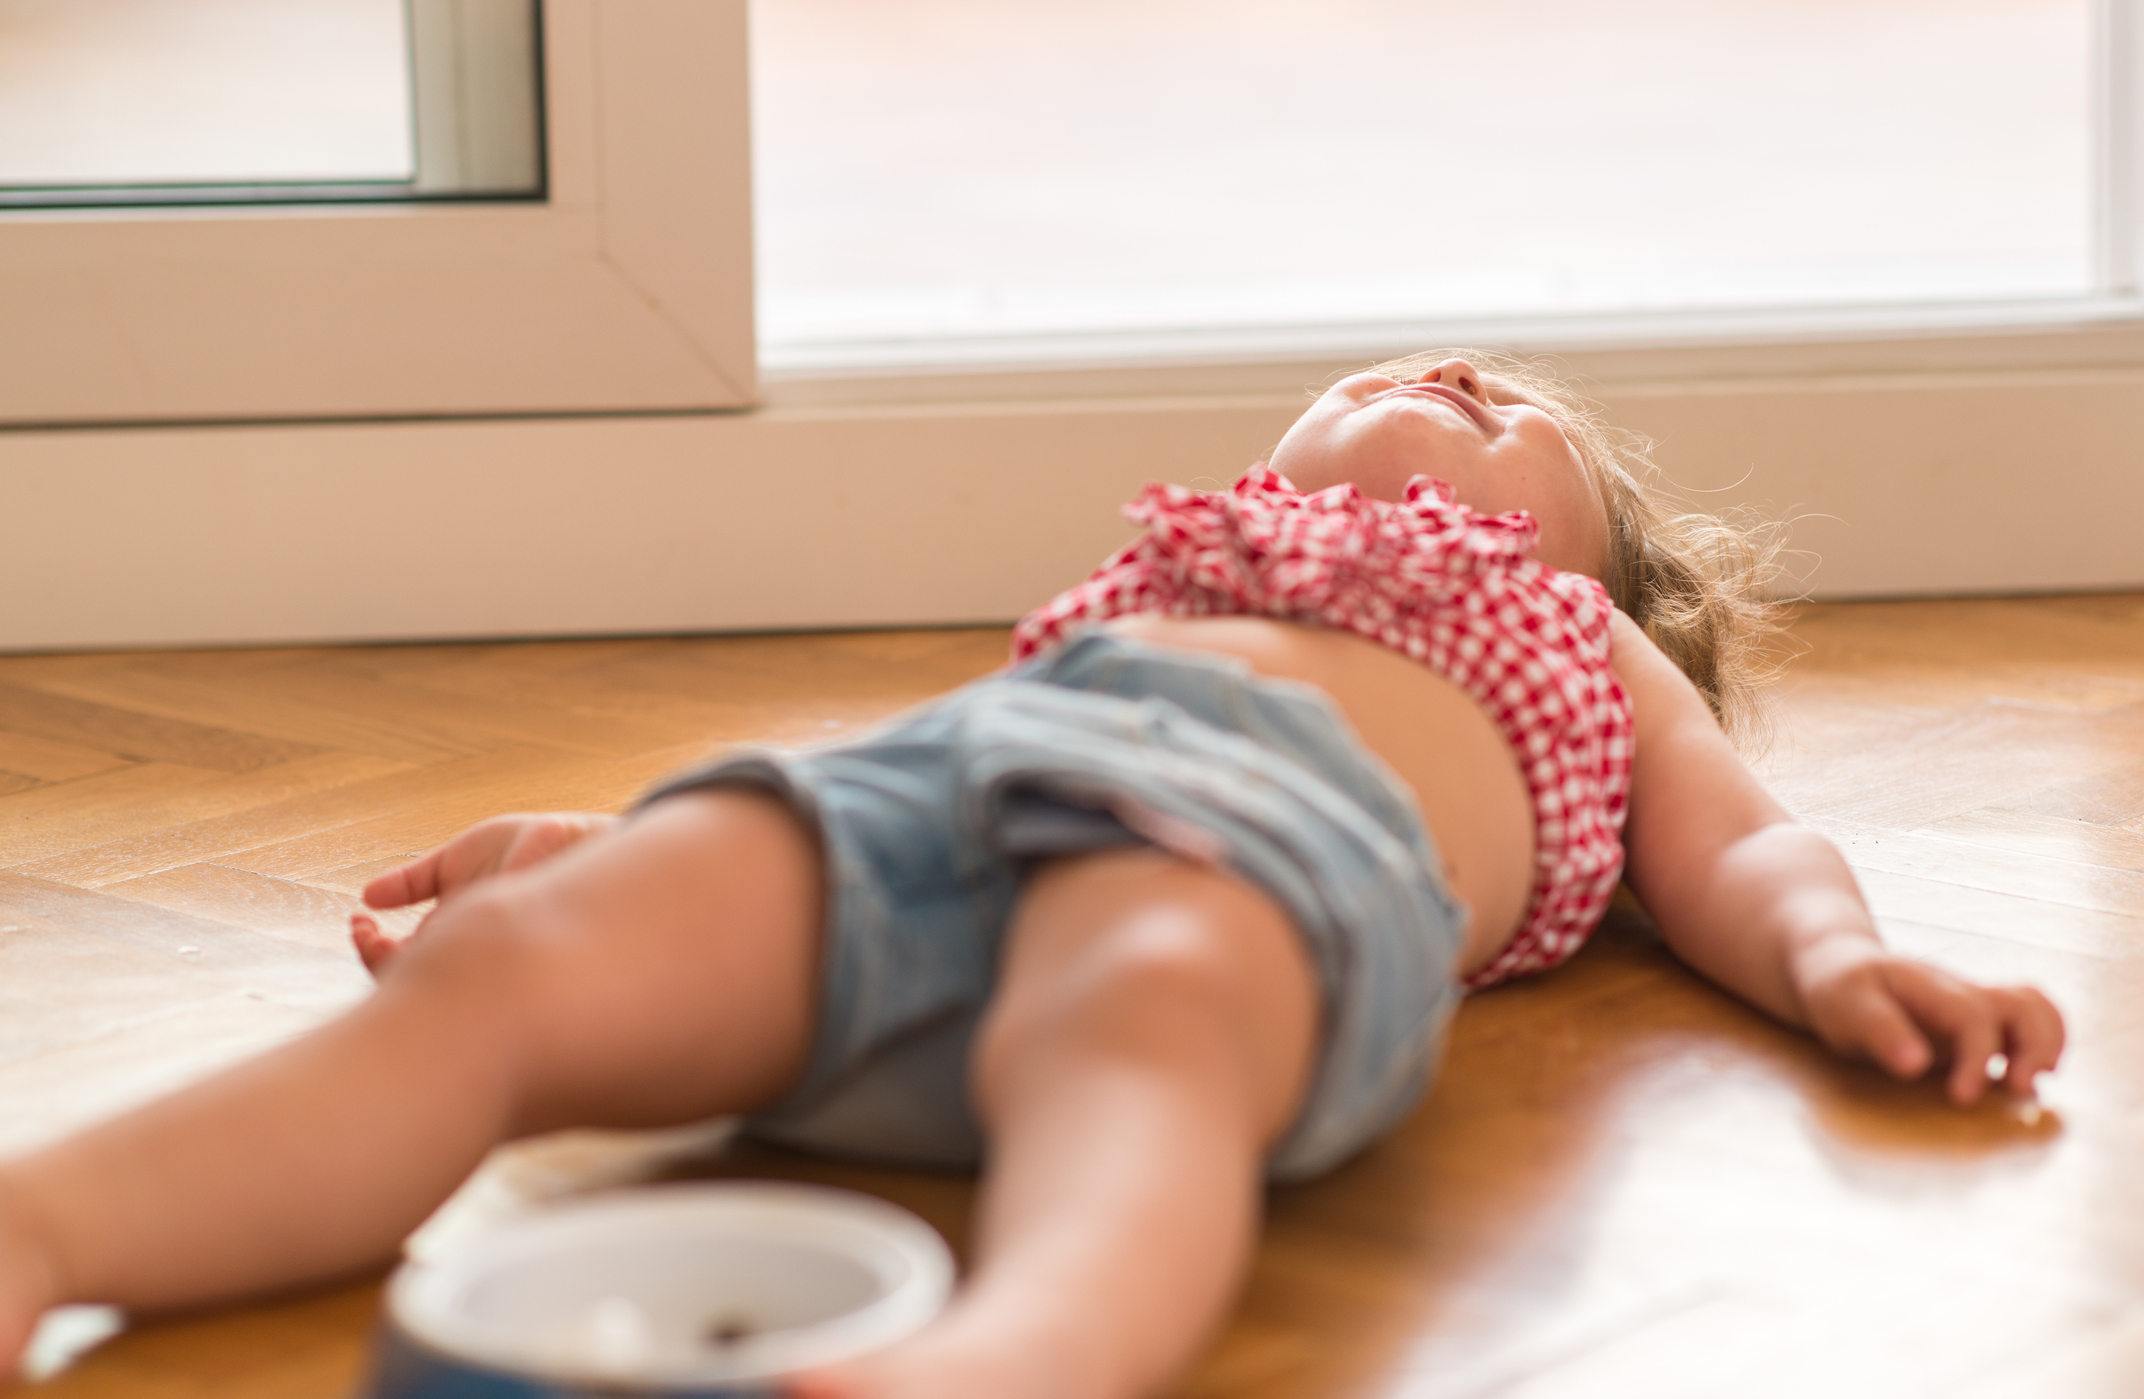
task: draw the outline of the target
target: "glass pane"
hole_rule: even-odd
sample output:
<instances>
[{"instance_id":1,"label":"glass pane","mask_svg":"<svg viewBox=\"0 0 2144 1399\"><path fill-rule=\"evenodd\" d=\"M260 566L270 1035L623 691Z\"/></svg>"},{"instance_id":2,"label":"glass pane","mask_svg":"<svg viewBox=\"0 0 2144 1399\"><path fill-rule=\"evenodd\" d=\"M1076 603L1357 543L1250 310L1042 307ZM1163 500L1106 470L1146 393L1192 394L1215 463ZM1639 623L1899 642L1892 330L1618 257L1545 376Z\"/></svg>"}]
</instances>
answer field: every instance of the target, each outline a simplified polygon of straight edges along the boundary
<instances>
[{"instance_id":1,"label":"glass pane","mask_svg":"<svg viewBox=\"0 0 2144 1399\"><path fill-rule=\"evenodd\" d=\"M0 0L0 203L187 202L202 199L342 198L541 193L542 179L537 113L535 0Z\"/></svg>"},{"instance_id":2,"label":"glass pane","mask_svg":"<svg viewBox=\"0 0 2144 1399\"><path fill-rule=\"evenodd\" d=\"M1406 320L1468 316L2067 295L2089 290L2088 0L1513 0L1492 4L1426 0L911 0L756 0L753 11L761 327L768 349L859 339Z\"/></svg>"},{"instance_id":3,"label":"glass pane","mask_svg":"<svg viewBox=\"0 0 2144 1399\"><path fill-rule=\"evenodd\" d=\"M399 0L0 0L0 183L18 185L407 180L414 174L404 12Z\"/></svg>"}]
</instances>

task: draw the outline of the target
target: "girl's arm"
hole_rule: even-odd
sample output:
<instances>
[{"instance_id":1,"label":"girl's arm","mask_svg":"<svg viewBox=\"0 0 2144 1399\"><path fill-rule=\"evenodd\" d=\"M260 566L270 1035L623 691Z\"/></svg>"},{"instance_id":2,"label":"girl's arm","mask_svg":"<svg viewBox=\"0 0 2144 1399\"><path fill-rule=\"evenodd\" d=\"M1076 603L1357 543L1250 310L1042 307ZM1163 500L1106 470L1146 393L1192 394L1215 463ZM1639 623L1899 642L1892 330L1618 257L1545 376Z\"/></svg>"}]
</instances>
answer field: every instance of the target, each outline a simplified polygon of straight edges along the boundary
<instances>
[{"instance_id":1,"label":"girl's arm","mask_svg":"<svg viewBox=\"0 0 2144 1399\"><path fill-rule=\"evenodd\" d=\"M1637 738L1626 837L1628 880L1676 954L1703 975L1788 1024L1808 1029L1837 1053L1870 1058L1900 1078L1917 1078L1941 1058L1950 1059L1949 1094L1961 1106L1978 1100L1986 1085L1987 1061L1998 1052L2008 1060L2004 1081L2013 1092L2029 1092L2035 1075L2056 1065L2065 1038L2061 1018L2047 998L2032 987L1982 987L1886 951L1846 863L1829 841L1792 821L1736 756L1695 688L1628 618L1614 615L1614 667L1633 699Z\"/></svg>"}]
</instances>

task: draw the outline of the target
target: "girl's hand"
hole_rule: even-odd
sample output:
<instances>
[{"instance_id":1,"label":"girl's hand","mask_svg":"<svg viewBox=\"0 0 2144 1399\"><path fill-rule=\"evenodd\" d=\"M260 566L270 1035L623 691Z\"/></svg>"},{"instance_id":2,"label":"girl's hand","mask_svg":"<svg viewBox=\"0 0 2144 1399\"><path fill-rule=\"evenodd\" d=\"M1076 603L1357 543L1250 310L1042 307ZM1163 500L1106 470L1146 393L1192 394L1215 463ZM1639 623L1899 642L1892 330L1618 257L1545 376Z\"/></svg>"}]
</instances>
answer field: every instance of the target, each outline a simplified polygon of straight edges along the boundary
<instances>
[{"instance_id":1,"label":"girl's hand","mask_svg":"<svg viewBox=\"0 0 2144 1399\"><path fill-rule=\"evenodd\" d=\"M2001 1053L2007 1064L2000 1079L2013 1094L2030 1094L2035 1076L2056 1066L2065 1042L2060 1013L2040 991L2029 987L1987 987L1967 982L1931 966L1894 955L1859 934L1839 934L1813 942L1793 956L1791 972L1808 1026L1829 1047L1843 1055L1869 1058L1900 1079L1917 1079L1941 1059L1949 1060L1947 1093L1961 1107L1976 1103L1987 1087L1990 1058Z\"/></svg>"},{"instance_id":2,"label":"girl's hand","mask_svg":"<svg viewBox=\"0 0 2144 1399\"><path fill-rule=\"evenodd\" d=\"M532 866L615 824L621 818L603 813L559 812L498 816L479 823L421 857L374 877L361 892L365 903L375 909L399 908L430 899L444 900L484 879ZM352 940L364 965L377 978L406 939L390 938L368 914L351 915ZM431 917L429 913L409 936L420 934Z\"/></svg>"}]
</instances>

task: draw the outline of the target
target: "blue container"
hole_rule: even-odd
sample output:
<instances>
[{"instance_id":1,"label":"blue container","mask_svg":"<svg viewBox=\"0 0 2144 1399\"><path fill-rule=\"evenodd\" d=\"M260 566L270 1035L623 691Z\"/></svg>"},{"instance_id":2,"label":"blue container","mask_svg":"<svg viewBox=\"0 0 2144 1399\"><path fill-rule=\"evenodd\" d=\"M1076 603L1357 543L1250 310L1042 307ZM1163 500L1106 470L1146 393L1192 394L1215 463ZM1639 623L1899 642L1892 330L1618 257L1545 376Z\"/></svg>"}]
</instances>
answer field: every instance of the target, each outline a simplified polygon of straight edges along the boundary
<instances>
[{"instance_id":1,"label":"blue container","mask_svg":"<svg viewBox=\"0 0 2144 1399\"><path fill-rule=\"evenodd\" d=\"M953 1283L953 1262L942 1240L919 1218L875 1198L822 1188L768 1182L652 1186L593 1197L516 1220L438 1259L407 1264L392 1278L365 1396L371 1399L616 1399L620 1396L673 1396L677 1399L775 1399L783 1377L880 1348L919 1329L943 1307Z\"/></svg>"}]
</instances>

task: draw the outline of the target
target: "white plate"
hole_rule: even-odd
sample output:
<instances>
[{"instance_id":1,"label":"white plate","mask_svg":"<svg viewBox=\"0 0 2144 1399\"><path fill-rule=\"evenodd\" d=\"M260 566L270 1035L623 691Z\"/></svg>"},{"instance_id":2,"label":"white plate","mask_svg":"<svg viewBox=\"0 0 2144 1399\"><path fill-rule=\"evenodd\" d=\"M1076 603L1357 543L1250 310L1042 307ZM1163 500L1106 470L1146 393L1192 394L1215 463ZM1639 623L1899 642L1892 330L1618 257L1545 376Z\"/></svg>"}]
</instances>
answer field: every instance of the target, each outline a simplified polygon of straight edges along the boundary
<instances>
[{"instance_id":1,"label":"white plate","mask_svg":"<svg viewBox=\"0 0 2144 1399\"><path fill-rule=\"evenodd\" d=\"M948 1249L930 1226L906 1211L868 1196L817 1187L757 1182L666 1185L618 1192L562 1205L501 1227L442 1257L403 1266L390 1283L388 1321L414 1344L439 1357L549 1383L688 1389L772 1378L874 1350L917 1330L943 1307L955 1272Z\"/></svg>"}]
</instances>

